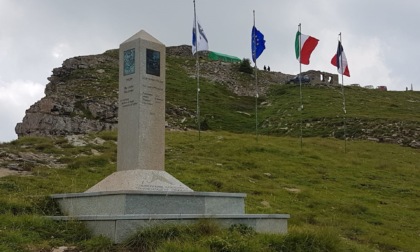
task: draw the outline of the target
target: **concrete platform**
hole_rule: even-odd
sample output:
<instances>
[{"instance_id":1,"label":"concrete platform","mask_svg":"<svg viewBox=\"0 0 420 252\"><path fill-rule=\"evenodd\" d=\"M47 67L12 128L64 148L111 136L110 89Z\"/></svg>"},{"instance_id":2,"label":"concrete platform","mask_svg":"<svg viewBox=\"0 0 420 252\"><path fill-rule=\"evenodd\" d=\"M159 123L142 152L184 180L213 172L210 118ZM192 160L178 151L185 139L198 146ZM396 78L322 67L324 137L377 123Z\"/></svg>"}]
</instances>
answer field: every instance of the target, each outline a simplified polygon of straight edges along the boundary
<instances>
[{"instance_id":1,"label":"concrete platform","mask_svg":"<svg viewBox=\"0 0 420 252\"><path fill-rule=\"evenodd\" d=\"M137 231L151 226L177 224L186 225L191 224L201 219L210 219L222 227L227 228L234 224L243 224L253 228L256 232L267 233L273 233L278 234L287 233L287 220L291 217L287 214L252 214L230 215L183 214L182 214L147 214L143 215L111 215L113 216L102 215L92 216L94 215L72 217L64 216L52 216L51 219L58 220L63 220L67 221L76 219L83 222L96 235L101 235L109 238L115 243L120 243L131 236Z\"/></svg>"},{"instance_id":2,"label":"concrete platform","mask_svg":"<svg viewBox=\"0 0 420 252\"><path fill-rule=\"evenodd\" d=\"M48 217L57 220L80 220L96 235L102 235L109 238L116 243L120 243L140 229L147 227L166 224L190 224L201 219L211 219L223 227L228 227L234 224L244 224L253 228L258 232L273 233L287 233L287 221L291 216L287 214L245 214L245 193L195 192L132 191L123 191L92 192L63 194L57 194L50 196L59 204L61 209L66 216L54 216Z\"/></svg>"},{"instance_id":3,"label":"concrete platform","mask_svg":"<svg viewBox=\"0 0 420 252\"><path fill-rule=\"evenodd\" d=\"M109 191L103 192L58 194L50 195L59 205L63 213L69 216L92 215L113 215L136 214L232 214L244 214L245 202L246 194L240 193L199 192L174 192L152 191L148 192L142 191Z\"/></svg>"}]
</instances>

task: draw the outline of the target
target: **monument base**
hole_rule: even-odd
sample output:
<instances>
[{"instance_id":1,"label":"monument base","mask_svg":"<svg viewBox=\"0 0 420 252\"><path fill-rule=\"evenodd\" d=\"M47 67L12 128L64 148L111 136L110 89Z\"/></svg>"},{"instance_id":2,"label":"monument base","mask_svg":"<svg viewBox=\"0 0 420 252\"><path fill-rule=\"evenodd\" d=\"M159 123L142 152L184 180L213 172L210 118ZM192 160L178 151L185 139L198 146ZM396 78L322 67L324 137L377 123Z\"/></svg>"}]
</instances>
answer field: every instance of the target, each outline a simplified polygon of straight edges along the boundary
<instances>
[{"instance_id":1,"label":"monument base","mask_svg":"<svg viewBox=\"0 0 420 252\"><path fill-rule=\"evenodd\" d=\"M121 191L131 190L140 191L155 191L188 192L194 191L188 187L174 177L168 173L164 171L154 170L144 170L138 169L134 170L118 171L113 173L86 191L87 192Z\"/></svg>"},{"instance_id":2,"label":"monument base","mask_svg":"<svg viewBox=\"0 0 420 252\"><path fill-rule=\"evenodd\" d=\"M65 216L50 216L55 220L80 220L96 235L102 235L109 238L115 243L120 243L139 230L151 226L169 224L188 224L201 219L210 219L224 227L228 227L234 224L244 224L254 228L257 232L276 233L287 233L287 220L291 217L287 214L259 214L245 214L245 194L238 193L199 192L139 191L107 191L103 192L93 192L62 194L56 194L51 196L59 205Z\"/></svg>"},{"instance_id":3,"label":"monument base","mask_svg":"<svg viewBox=\"0 0 420 252\"><path fill-rule=\"evenodd\" d=\"M115 215L109 216L105 215L89 216L77 216L77 220L83 222L91 230L94 235L103 236L109 238L115 243L121 243L139 230L150 227L161 225L190 225L197 221L204 219L209 219L222 227L227 228L235 224L242 224L252 228L257 232L264 233L282 234L287 233L287 220L290 216L287 214L253 214L231 215L222 215L188 214L180 215L176 214L170 215L171 214L163 215L150 214L148 215ZM76 217L58 216L52 216L51 219L63 221L74 220Z\"/></svg>"}]
</instances>

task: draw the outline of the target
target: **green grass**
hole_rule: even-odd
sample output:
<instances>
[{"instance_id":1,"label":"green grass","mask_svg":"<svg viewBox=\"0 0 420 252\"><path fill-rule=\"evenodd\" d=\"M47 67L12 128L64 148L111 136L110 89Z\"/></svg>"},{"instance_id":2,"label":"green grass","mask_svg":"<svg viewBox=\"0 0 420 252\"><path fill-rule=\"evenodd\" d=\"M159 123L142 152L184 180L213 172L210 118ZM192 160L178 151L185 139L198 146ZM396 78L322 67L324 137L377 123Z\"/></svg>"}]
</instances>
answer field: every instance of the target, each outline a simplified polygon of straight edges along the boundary
<instances>
[{"instance_id":1,"label":"green grass","mask_svg":"<svg viewBox=\"0 0 420 252\"><path fill-rule=\"evenodd\" d=\"M414 92L388 91L386 92L374 89L368 89L356 87L345 86L344 90L346 102L347 116L357 118L383 119L416 121L420 121L420 92ZM304 85L302 88L302 99L304 107L302 115L305 119L341 116L342 112L342 107L343 99L341 86L333 86L329 87L321 86L308 86ZM280 114L289 108L286 112L291 113L291 117L300 117L300 112L296 113L300 105L299 87L295 85L278 85L272 87L269 95L273 107L271 112L280 109L277 114Z\"/></svg>"},{"instance_id":2,"label":"green grass","mask_svg":"<svg viewBox=\"0 0 420 252\"><path fill-rule=\"evenodd\" d=\"M210 130L220 130L231 131L240 133L245 132L250 132L255 127L255 123L250 116L245 114L252 114L255 109L255 100L251 97L238 96L229 91L225 86L210 81L204 78L200 78L200 94L199 94L201 121L205 120ZM187 70L185 66L192 67L195 63L193 59L187 60L182 58L168 57L167 62L168 66L166 92L167 95L166 100L168 101L167 108L174 104L180 107L186 107L194 116L196 111L197 101L197 83L195 77L187 74ZM197 128L196 118L188 120L185 124L191 128Z\"/></svg>"},{"instance_id":3,"label":"green grass","mask_svg":"<svg viewBox=\"0 0 420 252\"><path fill-rule=\"evenodd\" d=\"M210 221L202 221L191 225L185 226L167 225L143 230L138 232L127 240L123 246L127 248L142 251L183 251L243 251L310 251L350 251L353 247L347 245L334 234L327 230L318 230L318 233L313 230L303 230L293 229L286 235L257 234L253 229L242 225L233 225L227 229L221 229Z\"/></svg>"},{"instance_id":4,"label":"green grass","mask_svg":"<svg viewBox=\"0 0 420 252\"><path fill-rule=\"evenodd\" d=\"M114 171L116 164L116 132L102 132L86 136L88 145L76 148L62 138L25 137L0 145L0 159L2 167L14 162L8 159L8 154L39 153L53 156L59 164L65 164L67 168L55 169L42 162L25 164L25 170L31 171L31 176L12 176L0 178L0 251L50 251L52 247L67 245L85 251L138 251L142 245L146 250L167 251L420 251L419 235L420 189L420 150L395 145L357 140L367 135L380 139L397 135L404 136L402 146L414 139L420 142L420 92L386 92L353 87L345 87L346 103L347 143L339 139L344 136L341 87L304 86L302 90L304 109L300 111L299 87L294 85L281 85L272 83L267 95L258 99L258 125L260 134L257 142L255 134L255 98L235 95L223 84L200 78L200 106L201 118L211 130L202 132L200 142L196 131L167 132L165 164L168 172L196 191L242 192L247 194L246 213L287 213L291 215L288 235L267 235L255 233L240 227L223 230L208 222L186 227L170 226L141 231L121 245L114 245L102 237L92 237L83 225L77 222L54 222L43 218L48 215L59 215L59 207L47 196L57 193L83 192ZM103 54L110 59L98 67L106 71L101 74L94 69L78 69L68 75L66 84L56 88L64 88L77 98L76 116L92 117L86 106L86 101L111 101L117 98L118 54L115 49ZM196 128L196 81L191 71L195 65L195 59L169 56L167 60L166 109L182 111L176 115L168 114L166 119L183 128ZM232 79L241 81L241 85L253 85L253 75L233 73ZM91 142L96 136L106 141L102 145ZM301 149L299 138L302 119L303 144Z\"/></svg>"},{"instance_id":5,"label":"green grass","mask_svg":"<svg viewBox=\"0 0 420 252\"><path fill-rule=\"evenodd\" d=\"M167 150L167 170L197 191L210 191L245 192L248 194L246 209L248 213L289 213L293 216L290 220L291 226L308 227L331 227L344 238L357 243L366 244L390 252L393 248L408 251L417 251L419 244L413 245L419 230L419 222L417 216L420 192L419 183L419 151L393 145L356 141L347 143L348 153L344 154L344 142L332 139L308 138L303 140L303 152L300 151L298 139L260 136L258 144L252 135L239 135L227 133L207 133L202 136L202 140L198 143L196 133L185 134L168 133L180 138L175 146L169 141L169 146L174 146ZM196 173L190 173L189 169L194 169Z\"/></svg>"},{"instance_id":6,"label":"green grass","mask_svg":"<svg viewBox=\"0 0 420 252\"><path fill-rule=\"evenodd\" d=\"M379 138L390 137L395 134L408 136L420 140L413 130L420 129L420 92L387 92L356 87L345 87L346 114L343 113L343 99L340 87L302 86L302 101L304 109L300 111L300 100L299 87L294 85L278 85L272 87L267 99L271 104L260 109L260 125L262 134L300 136L300 119L302 123L304 136L343 137L344 115L347 126L346 137L359 139L366 135ZM404 130L411 131L408 135Z\"/></svg>"},{"instance_id":7,"label":"green grass","mask_svg":"<svg viewBox=\"0 0 420 252\"><path fill-rule=\"evenodd\" d=\"M256 142L255 135L208 131L202 133L199 142L197 132L166 132L166 170L195 191L247 192L246 213L289 213L289 236L253 234L251 239L233 235L227 230L220 230L213 234L198 237L198 246L191 245L182 228L178 227L183 238L167 239L158 247L159 251L182 251L186 243L189 251L210 251L211 246L218 247L212 251L250 251L257 246L262 246L267 251L281 251L281 247L286 245L293 249L282 251L307 251L308 246L313 246L313 251L420 251L418 239L420 223L418 216L420 203L420 150L395 145L362 141L347 141L347 153L344 153L344 141L330 138L304 138L301 151L299 138L265 136L261 135ZM74 147L57 138L23 138L0 146L2 150L41 151L47 150L52 155L60 156L68 165L68 169L52 169L41 164L32 169L32 176L12 176L0 178L0 229L1 249L5 251L37 251L61 245L73 245L83 248L103 247L105 251L117 250L129 245L111 245L107 240L91 237L80 223L68 224L44 220L42 216L59 214L59 209L47 196L54 193L83 192L115 170L116 132L104 132L99 135L108 139L102 146L93 145ZM100 150L100 156L84 155L93 148ZM54 228L63 231L58 235L54 235ZM50 146L57 146L56 151Z\"/></svg>"}]
</instances>

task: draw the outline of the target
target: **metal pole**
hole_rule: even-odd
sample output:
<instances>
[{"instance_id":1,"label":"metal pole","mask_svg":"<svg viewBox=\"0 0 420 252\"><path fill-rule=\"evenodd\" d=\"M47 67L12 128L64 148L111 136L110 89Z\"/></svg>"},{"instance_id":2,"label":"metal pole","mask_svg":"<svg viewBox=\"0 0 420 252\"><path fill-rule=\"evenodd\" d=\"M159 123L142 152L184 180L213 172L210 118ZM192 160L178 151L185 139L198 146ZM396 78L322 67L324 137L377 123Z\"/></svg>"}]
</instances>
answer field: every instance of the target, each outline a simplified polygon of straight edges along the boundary
<instances>
[{"instance_id":1,"label":"metal pole","mask_svg":"<svg viewBox=\"0 0 420 252\"><path fill-rule=\"evenodd\" d=\"M257 47L256 42L256 38L254 28L253 30L253 35L252 33L253 39L253 49L252 47L253 53L252 51L253 55L251 56L255 57L254 71L255 73L255 86L256 90L255 99L255 120L256 136L256 140L258 143L258 85L257 70L257 66L256 47ZM253 10L253 29L255 26L255 10Z\"/></svg>"},{"instance_id":2,"label":"metal pole","mask_svg":"<svg viewBox=\"0 0 420 252\"><path fill-rule=\"evenodd\" d=\"M196 58L196 77L197 83L196 102L196 114L197 118L198 130L199 142L201 138L201 128L200 115L199 96L200 91L199 76L199 66L198 47L198 27L196 17L196 9L195 0L193 0L194 6L194 19L195 39L195 44L196 52L195 50Z\"/></svg>"},{"instance_id":3,"label":"metal pole","mask_svg":"<svg viewBox=\"0 0 420 252\"><path fill-rule=\"evenodd\" d=\"M298 76L300 88L300 142L301 152L303 148L302 145L303 145L302 141L303 142L302 124L303 124L302 120L303 108L302 89L302 85L301 66L301 46L302 48L301 41L301 24L300 22L298 26L299 36L299 76Z\"/></svg>"},{"instance_id":4,"label":"metal pole","mask_svg":"<svg viewBox=\"0 0 420 252\"><path fill-rule=\"evenodd\" d=\"M343 66L342 57L340 57L341 78L342 88L343 106L343 121L345 145L344 148L345 154L346 152L347 139L346 132L346 104L344 86L344 80L343 75L344 71ZM342 42L341 31L339 34L339 40L341 53L342 55L342 45L341 40Z\"/></svg>"}]
</instances>

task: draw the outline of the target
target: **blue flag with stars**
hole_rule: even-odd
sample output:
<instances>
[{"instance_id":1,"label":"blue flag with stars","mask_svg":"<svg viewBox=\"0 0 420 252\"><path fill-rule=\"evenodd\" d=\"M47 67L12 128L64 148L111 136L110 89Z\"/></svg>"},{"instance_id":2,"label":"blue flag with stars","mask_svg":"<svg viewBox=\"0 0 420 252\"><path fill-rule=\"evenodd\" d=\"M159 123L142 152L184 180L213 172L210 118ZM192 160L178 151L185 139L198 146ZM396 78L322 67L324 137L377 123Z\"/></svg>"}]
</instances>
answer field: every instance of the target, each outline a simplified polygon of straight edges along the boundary
<instances>
[{"instance_id":1,"label":"blue flag with stars","mask_svg":"<svg viewBox=\"0 0 420 252\"><path fill-rule=\"evenodd\" d=\"M255 64L256 60L262 53L265 49L265 44L264 35L258 30L257 30L255 26L253 26L252 31L252 59Z\"/></svg>"}]
</instances>

